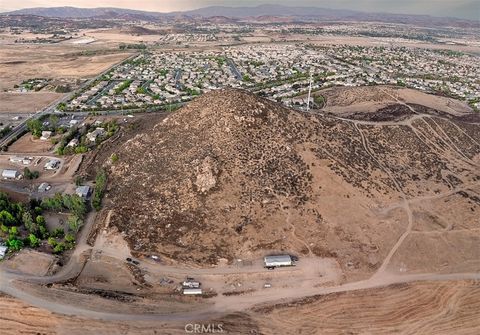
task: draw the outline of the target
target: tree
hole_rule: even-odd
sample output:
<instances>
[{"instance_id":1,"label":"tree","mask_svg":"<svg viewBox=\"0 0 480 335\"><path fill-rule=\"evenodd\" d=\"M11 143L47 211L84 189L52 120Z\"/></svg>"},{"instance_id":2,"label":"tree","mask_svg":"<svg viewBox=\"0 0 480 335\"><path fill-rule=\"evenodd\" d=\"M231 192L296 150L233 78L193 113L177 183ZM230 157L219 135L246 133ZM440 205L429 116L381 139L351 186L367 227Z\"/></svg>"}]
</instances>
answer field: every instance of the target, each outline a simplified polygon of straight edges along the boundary
<instances>
[{"instance_id":1,"label":"tree","mask_svg":"<svg viewBox=\"0 0 480 335\"><path fill-rule=\"evenodd\" d=\"M63 242L59 242L61 243L58 243L54 246L53 251L55 253L62 253L65 249L65 244Z\"/></svg>"},{"instance_id":2,"label":"tree","mask_svg":"<svg viewBox=\"0 0 480 335\"><path fill-rule=\"evenodd\" d=\"M12 226L16 224L17 223L15 218L10 212L6 210L2 210L1 212L0 210L0 224L2 224L6 226Z\"/></svg>"},{"instance_id":3,"label":"tree","mask_svg":"<svg viewBox=\"0 0 480 335\"><path fill-rule=\"evenodd\" d=\"M78 233L80 229L83 225L83 221L79 218L77 216L73 215L74 216L70 216L67 221L69 228L76 234Z\"/></svg>"},{"instance_id":4,"label":"tree","mask_svg":"<svg viewBox=\"0 0 480 335\"><path fill-rule=\"evenodd\" d=\"M58 238L60 238L64 236L64 229L62 228L57 228L52 232L51 236Z\"/></svg>"},{"instance_id":5,"label":"tree","mask_svg":"<svg viewBox=\"0 0 480 335\"><path fill-rule=\"evenodd\" d=\"M59 121L59 120L58 116L57 116L53 114L52 113L49 117L49 121L51 126L52 126L53 129L56 129L58 125Z\"/></svg>"},{"instance_id":6,"label":"tree","mask_svg":"<svg viewBox=\"0 0 480 335\"><path fill-rule=\"evenodd\" d=\"M71 243L76 241L74 240L76 240L74 235L70 233L69 233L65 235L65 241Z\"/></svg>"},{"instance_id":7,"label":"tree","mask_svg":"<svg viewBox=\"0 0 480 335\"><path fill-rule=\"evenodd\" d=\"M33 248L38 247L40 243L40 241L35 235L31 233L28 237L29 245Z\"/></svg>"},{"instance_id":8,"label":"tree","mask_svg":"<svg viewBox=\"0 0 480 335\"><path fill-rule=\"evenodd\" d=\"M22 217L22 221L24 225L29 232L34 233L38 231L38 226L36 222L34 222L32 216L30 212L27 211L23 213Z\"/></svg>"},{"instance_id":9,"label":"tree","mask_svg":"<svg viewBox=\"0 0 480 335\"><path fill-rule=\"evenodd\" d=\"M101 203L105 188L106 187L107 177L105 170L101 169L103 170L98 171L95 181L95 187L94 194L92 200L92 204L94 208L98 211L101 207Z\"/></svg>"},{"instance_id":10,"label":"tree","mask_svg":"<svg viewBox=\"0 0 480 335\"><path fill-rule=\"evenodd\" d=\"M18 251L22 249L24 245L23 242L15 237L12 237L7 240L7 244L9 248L15 251Z\"/></svg>"},{"instance_id":11,"label":"tree","mask_svg":"<svg viewBox=\"0 0 480 335\"><path fill-rule=\"evenodd\" d=\"M25 167L23 171L23 173L26 179L37 179L39 176L39 172L37 171L32 171L27 167Z\"/></svg>"},{"instance_id":12,"label":"tree","mask_svg":"<svg viewBox=\"0 0 480 335\"><path fill-rule=\"evenodd\" d=\"M37 119L31 119L27 121L27 129L31 132L33 136L38 137L40 137L43 129L43 126L41 121Z\"/></svg>"},{"instance_id":13,"label":"tree","mask_svg":"<svg viewBox=\"0 0 480 335\"><path fill-rule=\"evenodd\" d=\"M47 244L53 247L55 247L57 243L56 239L53 237L49 237L47 241Z\"/></svg>"},{"instance_id":14,"label":"tree","mask_svg":"<svg viewBox=\"0 0 480 335\"><path fill-rule=\"evenodd\" d=\"M43 216L39 215L36 217L36 221L37 225L41 226L45 226L46 222L45 218Z\"/></svg>"}]
</instances>

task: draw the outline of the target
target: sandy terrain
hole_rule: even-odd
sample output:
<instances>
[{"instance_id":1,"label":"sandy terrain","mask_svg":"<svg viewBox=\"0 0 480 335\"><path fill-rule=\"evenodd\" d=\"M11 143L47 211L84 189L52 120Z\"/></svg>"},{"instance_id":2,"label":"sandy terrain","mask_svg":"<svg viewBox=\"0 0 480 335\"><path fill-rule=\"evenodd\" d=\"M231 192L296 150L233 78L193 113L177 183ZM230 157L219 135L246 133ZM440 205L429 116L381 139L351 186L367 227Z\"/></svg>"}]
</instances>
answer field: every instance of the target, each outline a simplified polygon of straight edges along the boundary
<instances>
[{"instance_id":1,"label":"sandy terrain","mask_svg":"<svg viewBox=\"0 0 480 335\"><path fill-rule=\"evenodd\" d=\"M100 335L122 334L127 335L178 334L185 334L184 325L171 323L167 324L162 322L116 322L112 321L108 322L104 322L96 320L62 316L58 314L54 314L45 310L32 307L8 296L2 295L0 298L0 330L2 335L34 334L51 335L83 335L92 333Z\"/></svg>"},{"instance_id":2,"label":"sandy terrain","mask_svg":"<svg viewBox=\"0 0 480 335\"><path fill-rule=\"evenodd\" d=\"M93 47L91 46L60 45L2 45L0 52L0 78L2 78L0 85L0 90L8 89L12 89L14 84L18 84L27 79L40 77L41 78L65 78L82 79L89 78L96 75L106 69L110 66L128 57L131 54L127 52L120 53L116 52L107 54L80 55L80 53L87 51L95 51L102 50L102 46Z\"/></svg>"},{"instance_id":3,"label":"sandy terrain","mask_svg":"<svg viewBox=\"0 0 480 335\"><path fill-rule=\"evenodd\" d=\"M24 249L13 257L3 262L3 266L11 270L18 271L29 275L42 276L46 275L51 270L52 266L55 261L55 256L43 253L28 249Z\"/></svg>"},{"instance_id":4,"label":"sandy terrain","mask_svg":"<svg viewBox=\"0 0 480 335\"><path fill-rule=\"evenodd\" d=\"M48 152L52 150L54 146L50 140L43 140L34 138L30 133L27 133L12 144L8 148L9 152L19 153L23 152L34 153L43 153Z\"/></svg>"},{"instance_id":5,"label":"sandy terrain","mask_svg":"<svg viewBox=\"0 0 480 335\"><path fill-rule=\"evenodd\" d=\"M480 320L477 315L480 308L480 286L475 282L426 282L407 285L395 285L381 289L358 291L324 296L310 299L304 304L293 303L284 307L268 307L253 317L251 326L258 328L260 334L333 334L446 334L474 334L480 332ZM241 334L247 327L238 330Z\"/></svg>"},{"instance_id":6,"label":"sandy terrain","mask_svg":"<svg viewBox=\"0 0 480 335\"><path fill-rule=\"evenodd\" d=\"M18 93L10 93L0 92L0 99L2 103L0 105L0 113L14 113L21 114L19 113L32 114L37 112L46 106L58 99L62 96L62 94L47 92Z\"/></svg>"},{"instance_id":7,"label":"sandy terrain","mask_svg":"<svg viewBox=\"0 0 480 335\"><path fill-rule=\"evenodd\" d=\"M347 115L354 112L365 113L370 113L395 103L412 103L422 105L437 110L458 115L472 112L471 108L466 103L450 98L424 93L420 91L411 89L385 86L375 86L371 87L336 87L318 91L313 94L319 94L323 96L327 99L326 105L323 109L324 111L340 115Z\"/></svg>"}]
</instances>

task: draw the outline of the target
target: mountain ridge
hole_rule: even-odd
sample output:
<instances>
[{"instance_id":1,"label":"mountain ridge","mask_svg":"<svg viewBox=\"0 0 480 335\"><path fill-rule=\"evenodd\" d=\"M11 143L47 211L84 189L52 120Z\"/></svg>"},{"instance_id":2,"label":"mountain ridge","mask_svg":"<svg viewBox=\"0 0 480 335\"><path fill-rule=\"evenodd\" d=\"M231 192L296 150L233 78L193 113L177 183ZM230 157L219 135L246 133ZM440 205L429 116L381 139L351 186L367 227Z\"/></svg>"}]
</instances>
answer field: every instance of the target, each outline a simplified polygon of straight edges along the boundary
<instances>
[{"instance_id":1,"label":"mountain ridge","mask_svg":"<svg viewBox=\"0 0 480 335\"><path fill-rule=\"evenodd\" d=\"M57 7L44 7L26 8L8 12L0 13L0 15L34 15L46 17L71 18L94 18L99 17L106 18L110 17L115 18L124 15L131 15L136 18L155 19L182 17L189 17L206 18L218 16L228 17L234 19L246 19L265 16L278 17L284 18L291 17L304 21L373 21L397 23L427 23L433 25L443 25L446 23L459 25L464 24L476 25L479 21L460 18L450 17L440 17L425 15L399 14L390 13L374 12L369 13L360 11L340 9L333 9L318 7L289 6L265 4L253 7L244 7L210 6L187 11L161 12L119 8L112 7L82 8L69 6Z\"/></svg>"}]
</instances>

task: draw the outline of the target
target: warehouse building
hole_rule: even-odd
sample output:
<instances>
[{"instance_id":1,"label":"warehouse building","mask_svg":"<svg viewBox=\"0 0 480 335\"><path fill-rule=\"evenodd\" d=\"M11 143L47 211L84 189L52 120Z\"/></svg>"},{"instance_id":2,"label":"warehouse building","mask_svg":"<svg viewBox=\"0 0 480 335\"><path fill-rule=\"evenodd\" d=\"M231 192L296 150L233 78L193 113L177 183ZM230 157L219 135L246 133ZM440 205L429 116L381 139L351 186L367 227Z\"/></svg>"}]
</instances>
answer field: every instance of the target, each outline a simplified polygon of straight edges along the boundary
<instances>
[{"instance_id":1,"label":"warehouse building","mask_svg":"<svg viewBox=\"0 0 480 335\"><path fill-rule=\"evenodd\" d=\"M268 256L264 257L264 264L265 268L269 269L273 269L278 267L293 266L295 265L293 260L291 256L289 255L274 255L272 256Z\"/></svg>"},{"instance_id":2,"label":"warehouse building","mask_svg":"<svg viewBox=\"0 0 480 335\"><path fill-rule=\"evenodd\" d=\"M3 170L2 174L2 178L5 179L18 179L22 176L21 175L17 170L11 170L5 169L7 170Z\"/></svg>"}]
</instances>

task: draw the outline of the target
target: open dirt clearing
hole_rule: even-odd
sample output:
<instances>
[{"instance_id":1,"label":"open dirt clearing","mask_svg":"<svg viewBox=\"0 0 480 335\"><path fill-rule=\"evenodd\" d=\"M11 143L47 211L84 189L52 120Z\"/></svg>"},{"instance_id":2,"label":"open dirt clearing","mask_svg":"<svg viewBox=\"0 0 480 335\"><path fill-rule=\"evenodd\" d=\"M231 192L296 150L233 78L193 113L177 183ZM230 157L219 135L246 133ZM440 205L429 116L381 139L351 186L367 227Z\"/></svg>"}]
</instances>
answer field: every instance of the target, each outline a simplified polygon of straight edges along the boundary
<instances>
[{"instance_id":1,"label":"open dirt clearing","mask_svg":"<svg viewBox=\"0 0 480 335\"><path fill-rule=\"evenodd\" d=\"M29 114L34 113L40 110L51 103L60 98L62 94L48 92L16 93L12 93L0 92L0 113L16 113Z\"/></svg>"},{"instance_id":2,"label":"open dirt clearing","mask_svg":"<svg viewBox=\"0 0 480 335\"><path fill-rule=\"evenodd\" d=\"M19 153L25 152L32 153L43 153L48 152L52 150L54 146L50 140L43 140L34 138L31 133L27 133L12 144L8 148L8 152Z\"/></svg>"},{"instance_id":3,"label":"open dirt clearing","mask_svg":"<svg viewBox=\"0 0 480 335\"><path fill-rule=\"evenodd\" d=\"M480 330L480 319L477 314L480 309L480 285L476 282L430 282L395 285L384 288L333 294L306 299L302 302L274 306L261 309L252 315L252 325L256 326L260 334L355 334L449 334L478 334ZM249 328L239 329L239 333L246 333Z\"/></svg>"},{"instance_id":4,"label":"open dirt clearing","mask_svg":"<svg viewBox=\"0 0 480 335\"><path fill-rule=\"evenodd\" d=\"M12 89L13 85L21 83L24 80L32 78L62 78L83 79L92 77L100 73L105 70L110 66L128 57L131 53L125 52L119 53L114 50L114 53L104 54L95 54L96 51L102 51L101 47L66 45L58 44L60 45L2 45L0 52L0 78L2 78L0 85L0 90L8 89ZM82 55L82 52L90 52L94 54Z\"/></svg>"},{"instance_id":5,"label":"open dirt clearing","mask_svg":"<svg viewBox=\"0 0 480 335\"><path fill-rule=\"evenodd\" d=\"M49 254L43 253L28 249L24 249L13 257L3 262L3 266L11 270L21 272L30 275L39 276L43 276L47 275L53 264L55 260L55 256Z\"/></svg>"}]
</instances>

